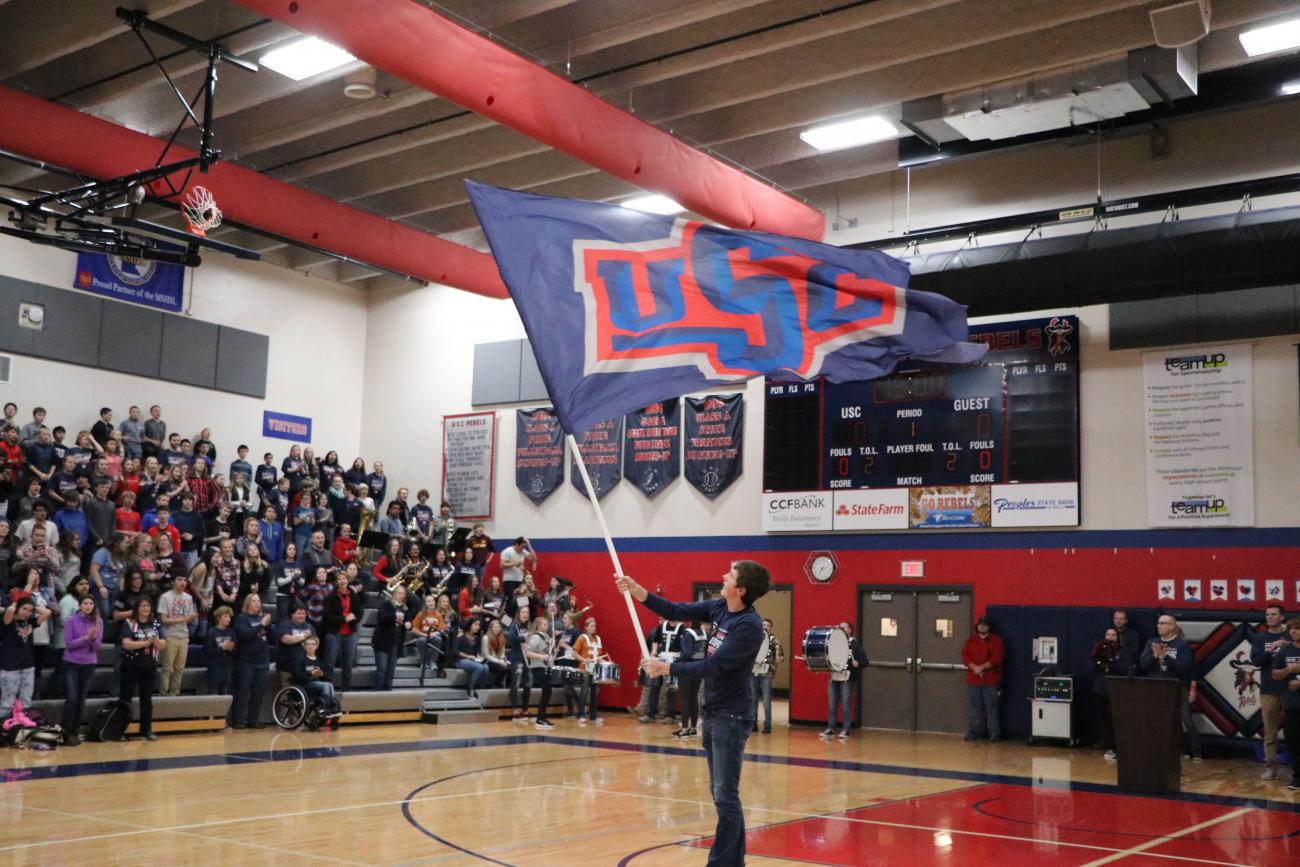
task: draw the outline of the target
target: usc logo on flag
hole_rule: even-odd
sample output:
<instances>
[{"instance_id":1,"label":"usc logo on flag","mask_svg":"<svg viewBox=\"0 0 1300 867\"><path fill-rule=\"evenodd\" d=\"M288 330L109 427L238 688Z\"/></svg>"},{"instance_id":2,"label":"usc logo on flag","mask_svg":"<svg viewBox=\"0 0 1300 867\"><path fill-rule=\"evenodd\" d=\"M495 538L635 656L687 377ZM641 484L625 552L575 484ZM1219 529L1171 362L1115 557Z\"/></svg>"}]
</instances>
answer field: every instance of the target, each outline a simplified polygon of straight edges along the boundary
<instances>
[{"instance_id":1,"label":"usc logo on flag","mask_svg":"<svg viewBox=\"0 0 1300 867\"><path fill-rule=\"evenodd\" d=\"M573 240L574 290L583 296L585 311L585 374L692 366L709 379L740 379L786 371L806 379L819 374L824 356L852 343L903 333L906 311L905 290L781 246L779 239L721 231L696 221L677 220L666 239L626 244L580 239Z\"/></svg>"}]
</instances>

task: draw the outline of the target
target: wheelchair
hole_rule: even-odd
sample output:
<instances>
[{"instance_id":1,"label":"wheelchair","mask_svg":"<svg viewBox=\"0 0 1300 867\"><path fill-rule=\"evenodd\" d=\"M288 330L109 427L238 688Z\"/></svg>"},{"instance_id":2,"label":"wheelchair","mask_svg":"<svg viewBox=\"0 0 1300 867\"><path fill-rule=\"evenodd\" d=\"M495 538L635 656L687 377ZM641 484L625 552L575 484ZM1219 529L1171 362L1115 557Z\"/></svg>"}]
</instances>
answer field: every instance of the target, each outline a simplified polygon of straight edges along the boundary
<instances>
[{"instance_id":1,"label":"wheelchair","mask_svg":"<svg viewBox=\"0 0 1300 867\"><path fill-rule=\"evenodd\" d=\"M272 709L273 720L280 729L293 730L305 726L308 731L315 731L338 717L326 714L323 705L313 697L305 687L295 684L289 684L278 691L274 699Z\"/></svg>"}]
</instances>

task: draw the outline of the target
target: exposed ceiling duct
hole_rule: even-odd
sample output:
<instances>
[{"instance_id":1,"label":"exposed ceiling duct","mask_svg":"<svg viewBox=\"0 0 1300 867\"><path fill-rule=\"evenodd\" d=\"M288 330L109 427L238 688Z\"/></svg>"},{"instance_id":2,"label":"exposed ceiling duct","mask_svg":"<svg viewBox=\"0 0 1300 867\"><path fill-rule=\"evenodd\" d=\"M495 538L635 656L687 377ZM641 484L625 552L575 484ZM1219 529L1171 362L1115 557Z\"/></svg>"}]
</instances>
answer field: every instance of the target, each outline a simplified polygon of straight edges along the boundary
<instances>
[{"instance_id":1,"label":"exposed ceiling duct","mask_svg":"<svg viewBox=\"0 0 1300 867\"><path fill-rule=\"evenodd\" d=\"M984 87L905 102L902 107L901 122L919 136L935 144L958 140L998 140L1093 124L1197 94L1197 70L1195 48L1168 49L1148 48L1083 66L1073 66L1030 77L1006 81Z\"/></svg>"},{"instance_id":2,"label":"exposed ceiling duct","mask_svg":"<svg viewBox=\"0 0 1300 867\"><path fill-rule=\"evenodd\" d=\"M212 191L229 220L386 270L496 298L506 298L505 288L491 256L343 204L229 162L216 163L201 183ZM158 139L0 85L0 148L61 166L91 178L112 179L154 164L164 143ZM170 152L177 159L189 158L194 152L178 146Z\"/></svg>"},{"instance_id":3,"label":"exposed ceiling duct","mask_svg":"<svg viewBox=\"0 0 1300 867\"><path fill-rule=\"evenodd\" d=\"M671 198L693 212L734 228L754 229L821 241L825 230L824 214L765 182L622 109L557 74L411 0L303 0L287 3L277 0L236 0L239 4L304 33L319 37L377 68L574 157L617 178Z\"/></svg>"}]
</instances>

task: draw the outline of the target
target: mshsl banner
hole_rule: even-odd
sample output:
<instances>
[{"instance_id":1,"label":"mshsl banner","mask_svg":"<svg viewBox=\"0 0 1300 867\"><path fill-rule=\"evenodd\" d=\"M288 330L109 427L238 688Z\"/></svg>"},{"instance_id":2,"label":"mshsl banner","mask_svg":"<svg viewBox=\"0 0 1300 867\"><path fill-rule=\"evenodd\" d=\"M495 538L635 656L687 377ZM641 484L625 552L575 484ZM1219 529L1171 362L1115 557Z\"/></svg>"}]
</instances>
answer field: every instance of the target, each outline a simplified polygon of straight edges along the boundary
<instances>
[{"instance_id":1,"label":"mshsl banner","mask_svg":"<svg viewBox=\"0 0 1300 867\"><path fill-rule=\"evenodd\" d=\"M181 312L183 308L184 267L176 264L155 262L117 256L91 253L79 253L74 288L120 300L174 312Z\"/></svg>"}]
</instances>

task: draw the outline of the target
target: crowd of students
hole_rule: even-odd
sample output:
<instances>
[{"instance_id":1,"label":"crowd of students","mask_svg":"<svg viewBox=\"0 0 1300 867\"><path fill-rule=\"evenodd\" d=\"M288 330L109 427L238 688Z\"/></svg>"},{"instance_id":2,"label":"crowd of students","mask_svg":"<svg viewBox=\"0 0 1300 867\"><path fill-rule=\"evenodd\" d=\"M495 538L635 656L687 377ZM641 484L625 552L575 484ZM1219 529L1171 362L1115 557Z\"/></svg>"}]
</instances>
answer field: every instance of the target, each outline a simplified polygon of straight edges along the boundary
<instances>
[{"instance_id":1,"label":"crowd of students","mask_svg":"<svg viewBox=\"0 0 1300 867\"><path fill-rule=\"evenodd\" d=\"M152 695L179 695L191 643L202 644L208 692L233 695L228 721L230 728L257 727L272 661L282 686L293 681L309 689L322 705L324 719L337 725L336 670L339 690L351 690L364 614L373 593L382 595L372 636L378 689L390 689L405 645L415 642L425 669L462 668L470 674L469 693L508 680L523 717L534 684L550 690L534 669L584 665L599 658L594 619L578 629L585 608L575 609L571 583L557 576L543 595L529 574L538 557L523 537L499 552L481 525L459 532L449 503L434 510L424 489L410 503L408 488L391 491L381 462L358 459L344 468L333 450L318 458L310 447L292 446L279 464L269 451L254 468L242 444L223 472L208 428L191 440L169 430L158 405L146 417L133 405L120 425L106 406L94 425L71 439L63 426L50 427L40 406L21 427L12 402L0 422L0 499L6 508L0 522L0 719L23 714L35 695L63 696L65 743L76 745L86 697L103 643L117 646L113 691L124 699L139 698L141 735L152 740ZM384 553L372 562L359 546L358 530L377 532ZM485 581L485 568L499 557L500 573ZM547 725L544 694L537 724ZM595 707L595 685L582 693Z\"/></svg>"}]
</instances>

